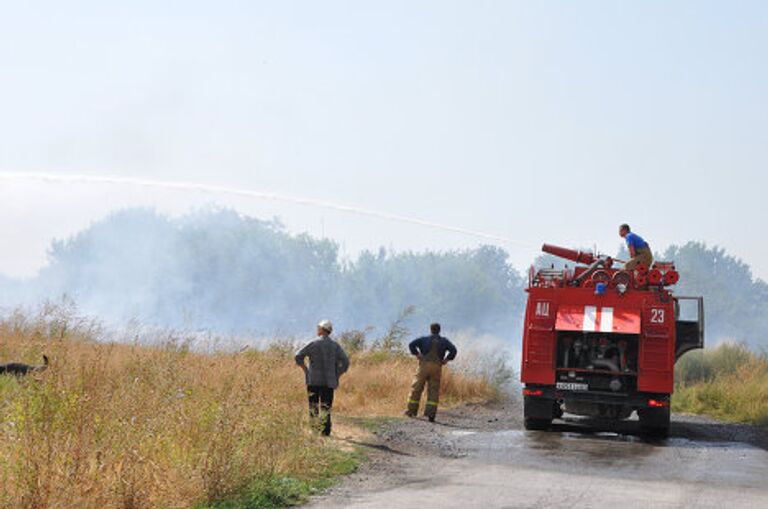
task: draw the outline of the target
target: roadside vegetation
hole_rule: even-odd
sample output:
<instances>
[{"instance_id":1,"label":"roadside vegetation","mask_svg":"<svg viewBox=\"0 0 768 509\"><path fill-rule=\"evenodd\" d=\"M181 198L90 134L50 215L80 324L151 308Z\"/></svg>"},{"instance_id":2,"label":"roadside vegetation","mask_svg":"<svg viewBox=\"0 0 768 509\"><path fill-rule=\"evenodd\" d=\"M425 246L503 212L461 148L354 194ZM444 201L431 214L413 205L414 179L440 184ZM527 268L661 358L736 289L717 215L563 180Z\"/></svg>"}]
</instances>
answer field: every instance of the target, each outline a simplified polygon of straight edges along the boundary
<instances>
[{"instance_id":1,"label":"roadside vegetation","mask_svg":"<svg viewBox=\"0 0 768 509\"><path fill-rule=\"evenodd\" d=\"M0 320L0 362L20 361L38 365L44 352L52 361L47 371L22 377L0 376L0 507L72 507L93 508L192 507L279 507L297 503L316 490L329 486L335 476L353 471L361 459L361 453L339 439L323 440L311 431L307 422L303 377L292 361L294 343L281 341L267 349L228 353L198 354L171 339L163 346L153 347L100 342L104 337L98 325L73 317L54 307L34 317L18 313ZM333 409L343 419L397 416L401 414L415 362L396 346L396 336L359 344L352 353L352 368L343 380ZM490 380L449 370L444 382L445 403L491 400L497 394Z\"/></svg>"},{"instance_id":2,"label":"roadside vegetation","mask_svg":"<svg viewBox=\"0 0 768 509\"><path fill-rule=\"evenodd\" d=\"M749 423L768 426L768 356L764 353L758 354L741 344L724 343L715 348L688 353L681 358L676 367L677 386L672 401L674 411L703 414L729 421Z\"/></svg>"}]
</instances>

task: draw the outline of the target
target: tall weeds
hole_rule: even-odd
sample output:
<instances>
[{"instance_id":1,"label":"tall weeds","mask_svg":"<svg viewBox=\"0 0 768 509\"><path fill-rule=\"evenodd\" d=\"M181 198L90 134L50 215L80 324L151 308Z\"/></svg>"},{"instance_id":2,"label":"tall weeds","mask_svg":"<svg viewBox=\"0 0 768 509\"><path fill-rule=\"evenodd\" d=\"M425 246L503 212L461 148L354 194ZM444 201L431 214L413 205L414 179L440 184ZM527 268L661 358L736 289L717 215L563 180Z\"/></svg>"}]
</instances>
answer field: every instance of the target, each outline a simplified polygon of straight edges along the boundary
<instances>
[{"instance_id":1,"label":"tall weeds","mask_svg":"<svg viewBox=\"0 0 768 509\"><path fill-rule=\"evenodd\" d=\"M334 442L321 440L308 429L303 378L293 361L289 344L266 350L200 355L181 348L98 343L100 329L92 324L48 311L35 318L18 313L0 322L0 362L19 361L38 363L44 352L52 359L49 370L22 378L0 375L0 506L33 508L54 507L112 508L187 507L238 496L246 487L284 477L301 478L322 477L330 468L337 450ZM364 351L353 354L352 366L336 396L335 412L353 415L396 415L401 413L415 362L403 355ZM448 372L443 386L446 402L488 399L494 390L487 382Z\"/></svg>"},{"instance_id":2,"label":"tall weeds","mask_svg":"<svg viewBox=\"0 0 768 509\"><path fill-rule=\"evenodd\" d=\"M732 421L768 425L768 357L764 354L756 354L743 345L724 343L713 349L689 353L682 357L676 367L677 386L672 401L674 410L695 413L701 413Z\"/></svg>"}]
</instances>

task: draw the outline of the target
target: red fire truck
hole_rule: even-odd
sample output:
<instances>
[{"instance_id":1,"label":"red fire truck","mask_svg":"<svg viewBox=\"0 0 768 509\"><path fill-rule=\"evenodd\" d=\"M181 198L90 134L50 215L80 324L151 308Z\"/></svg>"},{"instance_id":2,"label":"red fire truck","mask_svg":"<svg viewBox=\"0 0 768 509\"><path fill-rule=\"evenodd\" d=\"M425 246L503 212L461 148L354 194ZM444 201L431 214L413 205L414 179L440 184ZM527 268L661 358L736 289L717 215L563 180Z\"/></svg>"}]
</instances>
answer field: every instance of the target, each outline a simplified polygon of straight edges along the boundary
<instances>
[{"instance_id":1,"label":"red fire truck","mask_svg":"<svg viewBox=\"0 0 768 509\"><path fill-rule=\"evenodd\" d=\"M612 258L545 244L542 251L580 264L571 269L531 268L524 330L521 374L524 400L525 429L546 429L565 413L618 420L628 418L636 410L643 432L666 436L670 422L670 397L673 391L675 361L686 352L704 346L704 313L702 297L684 297L673 295L670 289L680 278L672 262L655 262L652 267L637 266L633 272L614 268ZM683 306L690 316L681 316Z\"/></svg>"}]
</instances>

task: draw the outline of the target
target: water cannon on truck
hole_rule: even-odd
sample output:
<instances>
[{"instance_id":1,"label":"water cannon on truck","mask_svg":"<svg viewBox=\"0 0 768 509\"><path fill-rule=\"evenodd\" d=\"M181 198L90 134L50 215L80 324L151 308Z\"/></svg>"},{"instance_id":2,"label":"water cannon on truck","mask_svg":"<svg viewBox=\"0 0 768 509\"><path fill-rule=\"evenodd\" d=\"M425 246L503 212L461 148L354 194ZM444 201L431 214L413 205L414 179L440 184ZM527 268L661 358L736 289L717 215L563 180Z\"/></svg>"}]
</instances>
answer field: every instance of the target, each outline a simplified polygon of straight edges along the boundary
<instances>
[{"instance_id":1,"label":"water cannon on truck","mask_svg":"<svg viewBox=\"0 0 768 509\"><path fill-rule=\"evenodd\" d=\"M524 421L526 429L548 430L553 420L566 413L617 420L626 419L637 412L641 428L646 433L661 436L667 435L670 423L670 400L673 392L675 363L684 353L704 346L704 316L703 297L676 296L671 289L680 279L673 262L656 262L650 267L639 265L630 271L613 266L622 261L606 256L545 244L541 251L575 262L574 268L531 268L529 273L528 296L524 323L521 380L523 385Z\"/></svg>"}]
</instances>

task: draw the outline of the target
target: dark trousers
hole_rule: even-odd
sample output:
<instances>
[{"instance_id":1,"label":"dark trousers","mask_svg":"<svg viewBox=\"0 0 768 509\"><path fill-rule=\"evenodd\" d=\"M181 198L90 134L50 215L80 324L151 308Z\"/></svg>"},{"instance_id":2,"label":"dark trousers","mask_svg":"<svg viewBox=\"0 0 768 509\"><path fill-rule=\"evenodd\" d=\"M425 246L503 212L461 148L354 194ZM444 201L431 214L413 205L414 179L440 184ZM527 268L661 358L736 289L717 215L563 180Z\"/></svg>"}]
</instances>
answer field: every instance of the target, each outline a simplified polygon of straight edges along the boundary
<instances>
[{"instance_id":1,"label":"dark trousers","mask_svg":"<svg viewBox=\"0 0 768 509\"><path fill-rule=\"evenodd\" d=\"M322 429L322 434L328 436L331 431L331 408L333 403L334 389L326 386L307 386L310 418L314 426Z\"/></svg>"}]
</instances>

